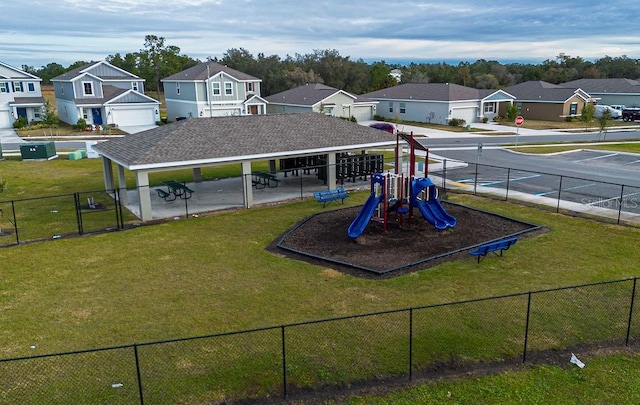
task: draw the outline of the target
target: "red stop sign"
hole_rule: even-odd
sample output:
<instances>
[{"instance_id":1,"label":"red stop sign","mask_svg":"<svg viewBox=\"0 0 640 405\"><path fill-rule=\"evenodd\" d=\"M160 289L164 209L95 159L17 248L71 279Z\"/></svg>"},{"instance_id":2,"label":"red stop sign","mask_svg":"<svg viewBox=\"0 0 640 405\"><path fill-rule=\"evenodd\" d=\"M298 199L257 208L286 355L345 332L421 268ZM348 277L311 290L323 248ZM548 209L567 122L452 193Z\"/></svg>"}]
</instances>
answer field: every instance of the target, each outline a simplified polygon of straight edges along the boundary
<instances>
[{"instance_id":1,"label":"red stop sign","mask_svg":"<svg viewBox=\"0 0 640 405\"><path fill-rule=\"evenodd\" d=\"M521 116L517 116L515 120L515 125L517 126L521 126L524 122L524 118Z\"/></svg>"}]
</instances>

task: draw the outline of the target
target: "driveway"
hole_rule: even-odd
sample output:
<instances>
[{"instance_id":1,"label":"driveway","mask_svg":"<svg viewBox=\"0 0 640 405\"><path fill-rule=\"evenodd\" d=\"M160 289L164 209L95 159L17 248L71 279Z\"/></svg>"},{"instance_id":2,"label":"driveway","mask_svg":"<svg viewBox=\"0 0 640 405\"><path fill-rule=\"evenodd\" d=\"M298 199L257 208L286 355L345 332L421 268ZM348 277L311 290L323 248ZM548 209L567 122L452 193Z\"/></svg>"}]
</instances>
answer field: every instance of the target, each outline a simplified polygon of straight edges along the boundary
<instances>
[{"instance_id":1,"label":"driveway","mask_svg":"<svg viewBox=\"0 0 640 405\"><path fill-rule=\"evenodd\" d=\"M7 144L26 143L23 139L19 137L13 129L8 129L4 128L6 129L0 129L0 144Z\"/></svg>"}]
</instances>

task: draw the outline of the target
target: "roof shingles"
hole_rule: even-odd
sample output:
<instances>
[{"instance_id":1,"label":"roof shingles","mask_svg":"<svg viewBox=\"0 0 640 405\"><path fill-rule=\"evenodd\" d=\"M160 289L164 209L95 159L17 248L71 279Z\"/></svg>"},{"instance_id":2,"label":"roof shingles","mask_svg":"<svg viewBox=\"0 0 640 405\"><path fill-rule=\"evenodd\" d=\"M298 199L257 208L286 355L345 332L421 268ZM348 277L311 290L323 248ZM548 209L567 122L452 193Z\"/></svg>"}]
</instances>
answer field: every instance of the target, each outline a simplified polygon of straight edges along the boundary
<instances>
[{"instance_id":1,"label":"roof shingles","mask_svg":"<svg viewBox=\"0 0 640 405\"><path fill-rule=\"evenodd\" d=\"M337 150L362 145L394 145L395 136L386 132L360 125L344 120L315 113L296 114L257 115L188 119L135 134L97 144L95 148L99 153L128 167L135 166L164 166L168 163L174 163L178 166L197 161L219 162L230 161L238 161L251 156L272 156L273 158L296 155L321 150Z\"/></svg>"}]
</instances>

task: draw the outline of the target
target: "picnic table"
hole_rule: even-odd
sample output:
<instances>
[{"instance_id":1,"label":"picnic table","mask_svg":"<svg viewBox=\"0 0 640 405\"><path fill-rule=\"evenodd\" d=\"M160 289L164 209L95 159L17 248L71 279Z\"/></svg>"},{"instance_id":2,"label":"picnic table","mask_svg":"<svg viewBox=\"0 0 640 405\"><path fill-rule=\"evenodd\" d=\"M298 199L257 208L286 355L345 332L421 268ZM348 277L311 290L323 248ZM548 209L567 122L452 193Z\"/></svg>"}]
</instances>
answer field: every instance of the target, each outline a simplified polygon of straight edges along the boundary
<instances>
[{"instance_id":1,"label":"picnic table","mask_svg":"<svg viewBox=\"0 0 640 405\"><path fill-rule=\"evenodd\" d=\"M176 198L186 199L190 199L194 191L188 187L183 183L173 180L170 180L161 182L168 188L165 190L161 188L156 189L157 194L166 201L171 201L176 200Z\"/></svg>"},{"instance_id":2,"label":"picnic table","mask_svg":"<svg viewBox=\"0 0 640 405\"><path fill-rule=\"evenodd\" d=\"M258 189L262 189L266 187L273 188L278 187L280 180L274 175L269 173L263 172L252 172L252 185Z\"/></svg>"}]
</instances>

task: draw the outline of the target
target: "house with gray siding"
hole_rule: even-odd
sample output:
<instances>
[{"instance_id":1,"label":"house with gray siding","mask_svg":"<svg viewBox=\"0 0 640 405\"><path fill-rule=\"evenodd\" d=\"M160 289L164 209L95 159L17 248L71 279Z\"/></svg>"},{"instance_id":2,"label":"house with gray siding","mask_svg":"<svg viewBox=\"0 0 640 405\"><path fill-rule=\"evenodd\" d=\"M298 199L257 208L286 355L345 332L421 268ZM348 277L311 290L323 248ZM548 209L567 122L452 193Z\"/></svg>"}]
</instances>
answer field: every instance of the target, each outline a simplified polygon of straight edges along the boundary
<instances>
[{"instance_id":1,"label":"house with gray siding","mask_svg":"<svg viewBox=\"0 0 640 405\"><path fill-rule=\"evenodd\" d=\"M337 117L349 119L353 117L358 121L372 120L376 110L378 102L376 101L356 96L344 91L323 84L315 83L310 83L266 97L264 98L268 101L267 110L268 114L285 113L303 113L314 112Z\"/></svg>"},{"instance_id":2,"label":"house with gray siding","mask_svg":"<svg viewBox=\"0 0 640 405\"><path fill-rule=\"evenodd\" d=\"M161 80L164 88L167 116L170 121L186 118L206 118L224 116L261 115L266 114L267 101L261 97L261 79L252 76L212 61L208 61L189 68Z\"/></svg>"},{"instance_id":3,"label":"house with gray siding","mask_svg":"<svg viewBox=\"0 0 640 405\"><path fill-rule=\"evenodd\" d=\"M18 117L25 117L29 122L38 121L45 115L45 102L41 92L41 79L31 74L10 65L0 62L0 128L11 128Z\"/></svg>"},{"instance_id":4,"label":"house with gray siding","mask_svg":"<svg viewBox=\"0 0 640 405\"><path fill-rule=\"evenodd\" d=\"M640 107L640 81L628 79L620 78L590 79L586 78L559 84L561 87L572 88L580 88L589 94L598 104L605 105L623 105L627 107Z\"/></svg>"},{"instance_id":5,"label":"house with gray siding","mask_svg":"<svg viewBox=\"0 0 640 405\"><path fill-rule=\"evenodd\" d=\"M502 90L481 90L455 84L445 83L408 83L379 90L362 95L361 97L378 101L377 114L387 119L399 119L403 121L425 122L446 125L452 119L461 119L468 123L478 122L484 119L490 120L497 116L501 106L513 103L515 97Z\"/></svg>"},{"instance_id":6,"label":"house with gray siding","mask_svg":"<svg viewBox=\"0 0 640 405\"><path fill-rule=\"evenodd\" d=\"M58 115L61 121L74 125L82 117L88 125L128 127L153 126L160 120L159 110L160 102L144 94L144 79L117 67L105 61L89 63L58 76L52 79L55 95Z\"/></svg>"}]
</instances>

